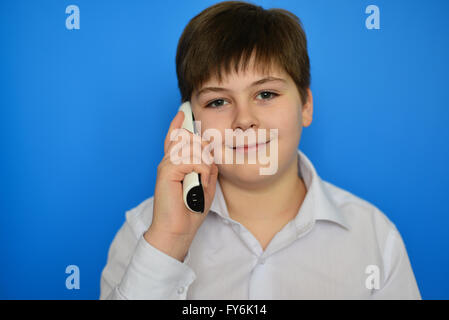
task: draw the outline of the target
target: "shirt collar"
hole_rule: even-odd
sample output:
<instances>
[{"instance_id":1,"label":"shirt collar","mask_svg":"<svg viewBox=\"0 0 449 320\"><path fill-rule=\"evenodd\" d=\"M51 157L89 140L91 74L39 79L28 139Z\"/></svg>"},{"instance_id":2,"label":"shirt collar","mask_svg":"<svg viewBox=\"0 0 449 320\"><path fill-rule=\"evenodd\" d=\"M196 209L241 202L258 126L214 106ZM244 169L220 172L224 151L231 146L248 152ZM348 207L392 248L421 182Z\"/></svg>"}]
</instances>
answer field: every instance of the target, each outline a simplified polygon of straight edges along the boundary
<instances>
[{"instance_id":1,"label":"shirt collar","mask_svg":"<svg viewBox=\"0 0 449 320\"><path fill-rule=\"evenodd\" d=\"M306 228L317 220L326 220L337 224L349 230L349 225L332 199L331 195L324 185L324 183L318 175L313 165L307 156L302 151L298 149L298 174L302 177L307 189L307 192L303 202L294 220L298 232L304 228ZM226 204L219 181L217 179L216 192L210 210L214 212L226 220L230 219Z\"/></svg>"}]
</instances>

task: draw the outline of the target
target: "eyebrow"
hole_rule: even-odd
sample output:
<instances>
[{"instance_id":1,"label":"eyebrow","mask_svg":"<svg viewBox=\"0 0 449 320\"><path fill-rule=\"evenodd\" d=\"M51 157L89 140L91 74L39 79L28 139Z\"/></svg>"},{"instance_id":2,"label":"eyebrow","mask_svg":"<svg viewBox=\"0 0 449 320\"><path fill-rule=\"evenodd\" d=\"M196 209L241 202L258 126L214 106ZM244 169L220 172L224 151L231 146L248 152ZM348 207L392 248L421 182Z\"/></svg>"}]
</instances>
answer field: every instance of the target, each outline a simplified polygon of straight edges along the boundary
<instances>
[{"instance_id":1,"label":"eyebrow","mask_svg":"<svg viewBox=\"0 0 449 320\"><path fill-rule=\"evenodd\" d=\"M263 78L254 82L246 88L248 88L253 87L267 82L278 81L280 81L284 83L288 82L284 79L270 76L270 77ZM216 92L226 92L231 91L231 90L221 87L205 87L198 91L196 95L197 99L201 94L203 94L209 91Z\"/></svg>"}]
</instances>

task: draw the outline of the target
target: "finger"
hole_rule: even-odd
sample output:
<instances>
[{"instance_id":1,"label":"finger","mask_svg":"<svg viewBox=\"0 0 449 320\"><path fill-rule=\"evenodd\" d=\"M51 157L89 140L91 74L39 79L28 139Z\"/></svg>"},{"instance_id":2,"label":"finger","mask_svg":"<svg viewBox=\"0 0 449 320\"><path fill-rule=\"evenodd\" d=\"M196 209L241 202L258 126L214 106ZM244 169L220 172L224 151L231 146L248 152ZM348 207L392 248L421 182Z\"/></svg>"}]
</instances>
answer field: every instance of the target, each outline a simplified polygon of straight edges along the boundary
<instances>
[{"instance_id":1,"label":"finger","mask_svg":"<svg viewBox=\"0 0 449 320\"><path fill-rule=\"evenodd\" d=\"M170 156L170 159L175 162L178 162L180 157L184 157L190 154L193 154L201 157L202 161L210 165L213 161L213 145L206 140L201 139L201 137L188 131L184 129L176 129L172 132L173 138L172 136L165 157ZM177 141L179 136L183 136L182 137L181 141ZM176 130L179 130L178 134L176 136ZM183 155L180 155L180 150Z\"/></svg>"},{"instance_id":2,"label":"finger","mask_svg":"<svg viewBox=\"0 0 449 320\"><path fill-rule=\"evenodd\" d=\"M201 174L201 181L203 185L208 185L208 181L210 173L210 167L205 164L196 164L191 162L190 158L188 158L183 161L187 163L182 163L175 165L176 170L171 170L171 173L169 175L169 179L175 181L181 181L184 179L185 175L189 173L194 172Z\"/></svg>"},{"instance_id":3,"label":"finger","mask_svg":"<svg viewBox=\"0 0 449 320\"><path fill-rule=\"evenodd\" d=\"M215 162L214 153L213 155L214 147L213 143L209 143L211 144L207 144L203 149L202 154L202 161L209 165L210 165Z\"/></svg>"},{"instance_id":4,"label":"finger","mask_svg":"<svg viewBox=\"0 0 449 320\"><path fill-rule=\"evenodd\" d=\"M193 145L197 148L196 151L201 151L202 160L208 164L210 164L213 160L213 153L215 146L214 141L210 141L205 139L204 140L202 136L195 135L197 134L193 135L193 140L196 144ZM198 143L202 144L201 145L201 150L198 149Z\"/></svg>"},{"instance_id":5,"label":"finger","mask_svg":"<svg viewBox=\"0 0 449 320\"><path fill-rule=\"evenodd\" d=\"M168 149L168 147L171 141L170 142L170 138L172 131L178 128L181 128L185 117L184 112L180 111L178 111L178 112L171 122L169 129L164 142L164 153L166 153Z\"/></svg>"},{"instance_id":6,"label":"finger","mask_svg":"<svg viewBox=\"0 0 449 320\"><path fill-rule=\"evenodd\" d=\"M190 141L189 140L190 136L188 135L187 130L181 128L177 128L172 131L173 132L168 145L166 148L164 159L165 158L169 156L172 161L174 158L178 158L187 155L188 149L190 145ZM178 151L182 151L182 155L180 156ZM178 138L181 137L181 139Z\"/></svg>"}]
</instances>

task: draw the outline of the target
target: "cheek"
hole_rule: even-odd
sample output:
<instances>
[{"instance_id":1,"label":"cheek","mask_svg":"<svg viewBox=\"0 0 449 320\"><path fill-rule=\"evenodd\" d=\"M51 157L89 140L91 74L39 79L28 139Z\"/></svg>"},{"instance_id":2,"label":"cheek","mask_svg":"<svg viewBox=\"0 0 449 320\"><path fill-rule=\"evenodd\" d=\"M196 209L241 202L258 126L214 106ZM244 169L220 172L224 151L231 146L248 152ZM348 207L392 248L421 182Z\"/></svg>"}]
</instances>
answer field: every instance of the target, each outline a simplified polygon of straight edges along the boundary
<instances>
[{"instance_id":1,"label":"cheek","mask_svg":"<svg viewBox=\"0 0 449 320\"><path fill-rule=\"evenodd\" d=\"M212 117L205 112L199 114L197 121L199 121L201 126L201 131L202 135L207 129L216 129L220 130L220 122L216 117Z\"/></svg>"},{"instance_id":2,"label":"cheek","mask_svg":"<svg viewBox=\"0 0 449 320\"><path fill-rule=\"evenodd\" d=\"M283 110L271 115L269 119L270 122L269 127L272 128L278 128L279 136L284 138L291 136L296 136L301 127L300 124L301 119L297 109L292 108L286 108Z\"/></svg>"},{"instance_id":3,"label":"cheek","mask_svg":"<svg viewBox=\"0 0 449 320\"><path fill-rule=\"evenodd\" d=\"M229 129L226 125L223 120L214 116L203 115L201 118L201 135L203 139L212 142L214 141L220 144L223 144L225 139L225 129Z\"/></svg>"},{"instance_id":4,"label":"cheek","mask_svg":"<svg viewBox=\"0 0 449 320\"><path fill-rule=\"evenodd\" d=\"M289 158L291 154L295 153L298 147L302 131L300 116L297 107L293 108L293 107L287 109L274 119L272 119L272 126L269 128L278 128L278 149L280 157L284 159Z\"/></svg>"}]
</instances>

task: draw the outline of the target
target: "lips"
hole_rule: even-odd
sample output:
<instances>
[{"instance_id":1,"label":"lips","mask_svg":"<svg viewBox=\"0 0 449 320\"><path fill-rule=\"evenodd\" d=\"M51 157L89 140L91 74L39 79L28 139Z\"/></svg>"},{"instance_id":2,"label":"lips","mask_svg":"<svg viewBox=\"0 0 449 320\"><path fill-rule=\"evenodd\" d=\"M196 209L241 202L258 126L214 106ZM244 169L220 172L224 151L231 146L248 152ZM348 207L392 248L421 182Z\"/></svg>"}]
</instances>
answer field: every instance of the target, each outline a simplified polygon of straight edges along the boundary
<instances>
[{"instance_id":1,"label":"lips","mask_svg":"<svg viewBox=\"0 0 449 320\"><path fill-rule=\"evenodd\" d=\"M245 145L233 147L232 148L232 149L236 150L234 149L243 150L247 150L251 148L263 146L269 143L271 141L267 141L267 142L257 144Z\"/></svg>"}]
</instances>

